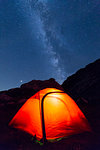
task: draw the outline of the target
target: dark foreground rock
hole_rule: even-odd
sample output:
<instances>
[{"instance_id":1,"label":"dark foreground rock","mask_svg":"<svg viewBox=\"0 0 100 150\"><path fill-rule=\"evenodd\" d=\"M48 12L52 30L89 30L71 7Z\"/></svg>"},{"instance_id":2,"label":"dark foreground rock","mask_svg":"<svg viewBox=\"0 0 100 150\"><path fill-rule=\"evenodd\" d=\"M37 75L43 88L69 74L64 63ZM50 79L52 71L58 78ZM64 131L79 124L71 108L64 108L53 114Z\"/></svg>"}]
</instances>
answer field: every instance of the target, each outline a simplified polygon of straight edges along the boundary
<instances>
[{"instance_id":1,"label":"dark foreground rock","mask_svg":"<svg viewBox=\"0 0 100 150\"><path fill-rule=\"evenodd\" d=\"M98 60L86 66L86 67L79 70L74 74L73 75L69 77L63 82L62 87L64 88L65 92L67 92L70 96L74 98L75 101L80 100L85 101L85 100L90 104L100 104L100 59L98 59Z\"/></svg>"}]
</instances>

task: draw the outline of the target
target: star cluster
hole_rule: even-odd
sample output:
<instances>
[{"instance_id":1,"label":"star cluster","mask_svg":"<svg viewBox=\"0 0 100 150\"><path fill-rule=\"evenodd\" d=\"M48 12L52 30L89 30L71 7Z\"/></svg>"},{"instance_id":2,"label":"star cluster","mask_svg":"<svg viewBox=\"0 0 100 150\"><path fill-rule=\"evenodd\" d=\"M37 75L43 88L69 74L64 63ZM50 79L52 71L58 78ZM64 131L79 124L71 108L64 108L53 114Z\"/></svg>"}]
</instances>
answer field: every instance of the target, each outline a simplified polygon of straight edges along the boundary
<instances>
[{"instance_id":1,"label":"star cluster","mask_svg":"<svg viewBox=\"0 0 100 150\"><path fill-rule=\"evenodd\" d=\"M6 89L18 86L23 83L27 82L33 79L38 79L43 80L48 79L52 77L56 79L60 84L70 75L76 71L80 68L93 61L100 57L100 10L100 2L97 0L61 0L63 1L55 0L22 0L14 1L12 0L8 1L0 0L0 90Z\"/></svg>"}]
</instances>

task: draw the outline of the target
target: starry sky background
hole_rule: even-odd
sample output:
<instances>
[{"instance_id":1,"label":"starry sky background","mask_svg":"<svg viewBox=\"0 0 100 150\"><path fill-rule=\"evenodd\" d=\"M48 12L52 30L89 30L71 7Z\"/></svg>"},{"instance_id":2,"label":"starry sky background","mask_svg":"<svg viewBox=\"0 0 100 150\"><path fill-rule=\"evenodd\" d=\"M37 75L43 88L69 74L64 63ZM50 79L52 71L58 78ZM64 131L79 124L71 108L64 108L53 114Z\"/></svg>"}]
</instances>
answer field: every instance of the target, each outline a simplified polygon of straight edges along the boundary
<instances>
[{"instance_id":1,"label":"starry sky background","mask_svg":"<svg viewBox=\"0 0 100 150\"><path fill-rule=\"evenodd\" d=\"M34 79L39 80L45 80L51 78L55 78L60 84L70 75L74 73L79 69L92 62L99 58L100 58L100 0L0 0L0 90L5 90L10 88L14 88L19 86L23 83L30 81Z\"/></svg>"}]
</instances>

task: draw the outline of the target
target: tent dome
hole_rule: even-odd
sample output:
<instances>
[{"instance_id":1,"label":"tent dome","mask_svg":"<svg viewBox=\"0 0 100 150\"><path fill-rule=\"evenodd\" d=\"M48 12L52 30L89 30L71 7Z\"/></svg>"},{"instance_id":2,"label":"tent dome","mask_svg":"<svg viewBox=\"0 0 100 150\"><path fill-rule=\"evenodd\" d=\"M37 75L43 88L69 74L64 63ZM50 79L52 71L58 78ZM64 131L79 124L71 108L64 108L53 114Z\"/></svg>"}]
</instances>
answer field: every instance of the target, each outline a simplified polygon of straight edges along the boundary
<instances>
[{"instance_id":1,"label":"tent dome","mask_svg":"<svg viewBox=\"0 0 100 150\"><path fill-rule=\"evenodd\" d=\"M81 133L85 131L90 131L90 128L88 122L86 118L82 112L72 98L67 94L60 90L53 88L47 88L42 90L41 90L34 95L25 102L25 103L19 110L10 122L9 125L11 125L16 128L23 130L36 137L38 140L43 139L48 139L46 140L60 138L69 136L70 135Z\"/></svg>"}]
</instances>

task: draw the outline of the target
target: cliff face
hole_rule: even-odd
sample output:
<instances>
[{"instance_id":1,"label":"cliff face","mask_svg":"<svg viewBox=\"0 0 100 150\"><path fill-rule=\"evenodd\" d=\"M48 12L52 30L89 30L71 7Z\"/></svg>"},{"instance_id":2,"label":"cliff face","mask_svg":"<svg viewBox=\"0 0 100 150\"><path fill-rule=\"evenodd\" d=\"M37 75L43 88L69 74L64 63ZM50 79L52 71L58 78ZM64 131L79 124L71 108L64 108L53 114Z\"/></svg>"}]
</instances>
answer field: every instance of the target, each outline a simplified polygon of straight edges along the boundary
<instances>
[{"instance_id":1,"label":"cliff face","mask_svg":"<svg viewBox=\"0 0 100 150\"><path fill-rule=\"evenodd\" d=\"M98 60L86 66L85 68L81 69L71 76L67 78L68 79L64 81L62 85L63 89L64 87L65 92L69 94L75 101L79 101L80 99L85 101L85 100L90 104L97 104L99 103L100 105L100 59L98 59Z\"/></svg>"},{"instance_id":2,"label":"cliff face","mask_svg":"<svg viewBox=\"0 0 100 150\"><path fill-rule=\"evenodd\" d=\"M95 133L90 135L94 137L93 138L90 143L91 143L92 148L91 146L90 150L94 149L93 148L93 144L94 145L96 146L96 140L97 142L98 143L96 148L98 150L100 149L100 144L98 142L100 141L100 118L99 120L100 112L100 77L100 59L99 59L94 62L90 64L89 63L86 67L79 70L76 73L69 77L63 82L62 87L63 87L65 92L69 94L76 102L83 112L87 118L91 126L92 130Z\"/></svg>"}]
</instances>

